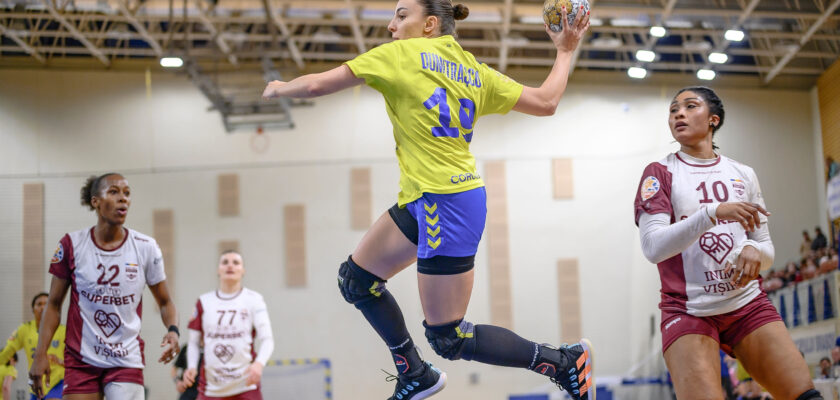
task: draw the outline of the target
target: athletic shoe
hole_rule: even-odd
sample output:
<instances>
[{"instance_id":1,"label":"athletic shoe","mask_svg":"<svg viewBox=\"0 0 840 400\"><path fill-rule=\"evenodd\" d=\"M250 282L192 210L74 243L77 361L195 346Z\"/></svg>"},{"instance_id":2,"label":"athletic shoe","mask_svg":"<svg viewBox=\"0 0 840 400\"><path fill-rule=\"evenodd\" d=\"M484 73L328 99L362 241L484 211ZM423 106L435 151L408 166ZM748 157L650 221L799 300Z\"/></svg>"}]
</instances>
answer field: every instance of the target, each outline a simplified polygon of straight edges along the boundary
<instances>
[{"instance_id":1,"label":"athletic shoe","mask_svg":"<svg viewBox=\"0 0 840 400\"><path fill-rule=\"evenodd\" d=\"M550 377L551 381L563 390L567 391L574 400L595 400L596 396L592 362L592 346L589 340L583 339L578 343L570 346L564 344L559 349L546 345L540 345L539 353L533 371Z\"/></svg>"},{"instance_id":2,"label":"athletic shoe","mask_svg":"<svg viewBox=\"0 0 840 400\"><path fill-rule=\"evenodd\" d=\"M424 362L425 370L421 375L415 377L399 376L389 374L385 381L397 381L396 387L393 396L388 400L419 400L428 398L441 391L444 387L446 383L446 374L433 366L428 362Z\"/></svg>"}]
</instances>

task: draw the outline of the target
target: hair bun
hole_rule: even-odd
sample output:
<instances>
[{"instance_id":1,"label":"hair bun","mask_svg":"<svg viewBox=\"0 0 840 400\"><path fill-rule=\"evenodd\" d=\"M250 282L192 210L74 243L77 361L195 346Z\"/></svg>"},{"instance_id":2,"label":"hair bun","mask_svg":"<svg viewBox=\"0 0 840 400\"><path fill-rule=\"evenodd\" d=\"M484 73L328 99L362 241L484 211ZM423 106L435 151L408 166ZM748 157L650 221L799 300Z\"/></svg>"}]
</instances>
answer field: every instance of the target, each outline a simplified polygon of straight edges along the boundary
<instances>
[{"instance_id":1,"label":"hair bun","mask_svg":"<svg viewBox=\"0 0 840 400\"><path fill-rule=\"evenodd\" d=\"M463 20L469 16L469 8L466 6L462 4L458 4L454 6L453 7L453 16L455 20Z\"/></svg>"}]
</instances>

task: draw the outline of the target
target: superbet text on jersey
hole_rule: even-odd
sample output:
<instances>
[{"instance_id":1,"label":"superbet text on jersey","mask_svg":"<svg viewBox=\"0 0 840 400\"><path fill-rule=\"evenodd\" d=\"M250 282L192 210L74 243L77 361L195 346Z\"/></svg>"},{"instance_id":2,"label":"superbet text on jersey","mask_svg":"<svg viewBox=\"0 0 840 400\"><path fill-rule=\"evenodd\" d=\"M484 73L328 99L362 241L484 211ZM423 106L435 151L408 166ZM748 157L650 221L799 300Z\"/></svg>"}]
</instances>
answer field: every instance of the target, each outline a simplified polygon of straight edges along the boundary
<instances>
[{"instance_id":1,"label":"superbet text on jersey","mask_svg":"<svg viewBox=\"0 0 840 400\"><path fill-rule=\"evenodd\" d=\"M698 316L718 315L741 308L761 293L758 281L754 279L741 289L731 283L732 271L726 272L726 258L739 244L748 239L746 231L737 221L718 220L713 228L702 234L697 241L682 252L658 264L662 287L662 301L659 307L664 310L681 311ZM704 164L685 155L675 153L658 162L651 163L644 171L635 202L637 224L642 213L655 214L670 214L672 224L686 218L708 204L730 202L748 202L760 204L764 208L764 203L757 177L752 168L723 156ZM760 224L766 224L766 218L762 214Z\"/></svg>"},{"instance_id":2,"label":"superbet text on jersey","mask_svg":"<svg viewBox=\"0 0 840 400\"><path fill-rule=\"evenodd\" d=\"M144 368L143 342L139 335L141 326L142 296L145 285L153 286L165 280L164 266L160 249L152 238L130 229L125 228L125 239L116 249L106 250L97 245L92 228L66 234L60 241L50 266L50 273L59 278L69 280L71 287L71 301L69 306L66 336L67 366L78 366L89 365L102 368L120 367Z\"/></svg>"}]
</instances>

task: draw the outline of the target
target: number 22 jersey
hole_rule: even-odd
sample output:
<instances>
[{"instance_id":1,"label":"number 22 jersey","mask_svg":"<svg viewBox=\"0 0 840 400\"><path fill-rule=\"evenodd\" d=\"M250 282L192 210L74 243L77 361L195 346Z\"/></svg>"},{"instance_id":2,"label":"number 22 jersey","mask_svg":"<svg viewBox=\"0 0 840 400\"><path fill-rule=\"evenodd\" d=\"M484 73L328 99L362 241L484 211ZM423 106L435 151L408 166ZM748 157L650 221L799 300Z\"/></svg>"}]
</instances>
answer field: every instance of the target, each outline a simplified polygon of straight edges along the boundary
<instances>
[{"instance_id":1,"label":"number 22 jersey","mask_svg":"<svg viewBox=\"0 0 840 400\"><path fill-rule=\"evenodd\" d=\"M668 155L665 159L649 164L644 171L635 200L635 218L637 225L642 214L669 214L672 224L692 215L708 204L730 202L750 202L765 205L757 177L752 168L724 156L719 156L713 160L698 160L681 152ZM719 315L741 308L761 293L758 280L751 281L744 288L736 288L731 282L731 272L725 273L727 256L743 242L748 239L745 229L737 222L718 219L716 225L701 235L699 239L680 253L658 264L662 288L660 310L677 311L699 316ZM766 216L761 215L761 224L767 224Z\"/></svg>"},{"instance_id":2,"label":"number 22 jersey","mask_svg":"<svg viewBox=\"0 0 840 400\"><path fill-rule=\"evenodd\" d=\"M366 83L384 96L396 143L396 152L401 172L398 204L402 206L417 199L424 193L448 194L462 192L483 186L483 182L476 171L474 158L469 151L477 116L510 111L519 99L523 86L475 59L473 55L463 49L451 34L435 38L416 38L394 41L379 46L346 63L356 77L364 79Z\"/></svg>"},{"instance_id":3,"label":"number 22 jersey","mask_svg":"<svg viewBox=\"0 0 840 400\"><path fill-rule=\"evenodd\" d=\"M105 250L96 243L92 228L66 234L60 241L50 265L49 272L58 278L68 280L71 286L66 332L66 349L65 366L70 367L83 367L87 365L103 368L121 367L130 368L144 368L143 342L140 337L143 289L146 285L153 286L165 280L164 266L161 251L153 238L125 227L125 240L114 250Z\"/></svg>"}]
</instances>

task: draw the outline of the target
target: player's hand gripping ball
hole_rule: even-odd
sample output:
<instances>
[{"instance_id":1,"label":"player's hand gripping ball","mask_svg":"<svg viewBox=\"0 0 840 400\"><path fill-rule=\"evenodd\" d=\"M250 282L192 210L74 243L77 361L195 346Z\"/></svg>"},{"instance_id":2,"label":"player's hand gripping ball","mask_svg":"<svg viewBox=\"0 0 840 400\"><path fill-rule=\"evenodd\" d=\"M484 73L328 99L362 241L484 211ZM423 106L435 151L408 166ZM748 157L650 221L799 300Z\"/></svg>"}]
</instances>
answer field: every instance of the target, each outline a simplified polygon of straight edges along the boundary
<instances>
[{"instance_id":1,"label":"player's hand gripping ball","mask_svg":"<svg viewBox=\"0 0 840 400\"><path fill-rule=\"evenodd\" d=\"M545 0L544 4L543 17L545 22L553 32L558 32L562 31L561 11L564 6L567 12L568 22L571 26L579 12L587 13L591 9L588 0ZM582 5L584 9L580 9Z\"/></svg>"}]
</instances>

